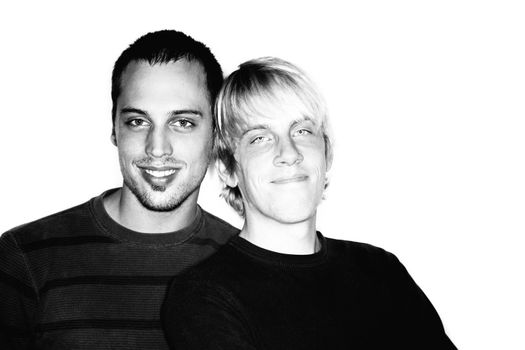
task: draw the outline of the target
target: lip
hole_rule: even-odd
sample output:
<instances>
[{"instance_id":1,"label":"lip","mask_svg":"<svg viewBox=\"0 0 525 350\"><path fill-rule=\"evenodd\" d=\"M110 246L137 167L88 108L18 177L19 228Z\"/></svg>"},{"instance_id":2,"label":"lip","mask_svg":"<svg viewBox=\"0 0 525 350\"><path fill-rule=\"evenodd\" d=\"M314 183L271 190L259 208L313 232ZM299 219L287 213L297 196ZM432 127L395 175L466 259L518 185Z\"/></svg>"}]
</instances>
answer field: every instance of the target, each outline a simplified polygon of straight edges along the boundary
<instances>
[{"instance_id":1,"label":"lip","mask_svg":"<svg viewBox=\"0 0 525 350\"><path fill-rule=\"evenodd\" d=\"M181 168L182 167L174 166L146 166L142 165L137 167L141 169L141 170L160 171L168 171L175 170L175 171Z\"/></svg>"},{"instance_id":2,"label":"lip","mask_svg":"<svg viewBox=\"0 0 525 350\"><path fill-rule=\"evenodd\" d=\"M138 166L142 173L145 180L155 185L166 185L172 181L175 177L177 173L181 168L180 167L166 166L161 166L157 167L149 165L147 166Z\"/></svg>"},{"instance_id":3,"label":"lip","mask_svg":"<svg viewBox=\"0 0 525 350\"><path fill-rule=\"evenodd\" d=\"M276 184L286 184L300 182L306 181L308 178L308 176L304 174L299 174L291 176L280 177L271 181L271 183Z\"/></svg>"},{"instance_id":4,"label":"lip","mask_svg":"<svg viewBox=\"0 0 525 350\"><path fill-rule=\"evenodd\" d=\"M159 170L143 169L144 172L151 176L155 178L161 178L168 177L176 173L176 169Z\"/></svg>"}]
</instances>

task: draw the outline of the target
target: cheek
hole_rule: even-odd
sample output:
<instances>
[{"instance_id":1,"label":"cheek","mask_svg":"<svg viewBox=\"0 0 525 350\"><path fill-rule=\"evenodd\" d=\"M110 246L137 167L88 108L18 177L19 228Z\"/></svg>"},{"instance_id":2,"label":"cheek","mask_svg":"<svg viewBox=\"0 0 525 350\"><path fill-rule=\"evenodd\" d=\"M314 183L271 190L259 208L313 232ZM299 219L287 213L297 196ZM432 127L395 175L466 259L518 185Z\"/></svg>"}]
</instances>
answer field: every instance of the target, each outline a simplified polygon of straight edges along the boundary
<instances>
[{"instance_id":1,"label":"cheek","mask_svg":"<svg viewBox=\"0 0 525 350\"><path fill-rule=\"evenodd\" d=\"M187 157L193 159L194 162L208 162L211 156L213 146L212 141L208 138L201 138L194 136L190 136L185 140L180 139L173 142L174 155L182 158Z\"/></svg>"},{"instance_id":2,"label":"cheek","mask_svg":"<svg viewBox=\"0 0 525 350\"><path fill-rule=\"evenodd\" d=\"M121 134L117 139L117 143L118 151L120 158L128 158L133 157L139 154L144 153L140 150L144 150L143 144L143 140L135 135L135 136L127 134Z\"/></svg>"},{"instance_id":3,"label":"cheek","mask_svg":"<svg viewBox=\"0 0 525 350\"><path fill-rule=\"evenodd\" d=\"M259 181L258 179L261 174L261 169L257 170L253 163L253 159L242 159L238 164L238 168L236 172L236 176L238 181L238 185L244 197L247 193L245 192L252 192L257 190Z\"/></svg>"},{"instance_id":4,"label":"cheek","mask_svg":"<svg viewBox=\"0 0 525 350\"><path fill-rule=\"evenodd\" d=\"M304 155L307 162L308 162L308 166L316 177L318 182L324 184L326 176L327 168L326 158L323 152L316 151L306 153L306 151Z\"/></svg>"},{"instance_id":5,"label":"cheek","mask_svg":"<svg viewBox=\"0 0 525 350\"><path fill-rule=\"evenodd\" d=\"M273 166L273 162L271 158L268 153L262 152L250 151L238 152L235 157L240 170L246 181L247 182L252 181L252 182L259 178L263 177L272 170Z\"/></svg>"},{"instance_id":6,"label":"cheek","mask_svg":"<svg viewBox=\"0 0 525 350\"><path fill-rule=\"evenodd\" d=\"M143 130L141 131L131 131L126 125L122 125L115 129L115 133L116 139L118 147L126 145L126 147L130 147L130 144L135 147L139 144L143 144L145 141L147 136L147 132Z\"/></svg>"},{"instance_id":7,"label":"cheek","mask_svg":"<svg viewBox=\"0 0 525 350\"><path fill-rule=\"evenodd\" d=\"M199 129L195 132L193 132L186 134L177 134L173 135L173 144L180 144L182 149L186 148L187 151L194 151L201 152L204 150L210 150L213 145L213 131L210 125Z\"/></svg>"}]
</instances>

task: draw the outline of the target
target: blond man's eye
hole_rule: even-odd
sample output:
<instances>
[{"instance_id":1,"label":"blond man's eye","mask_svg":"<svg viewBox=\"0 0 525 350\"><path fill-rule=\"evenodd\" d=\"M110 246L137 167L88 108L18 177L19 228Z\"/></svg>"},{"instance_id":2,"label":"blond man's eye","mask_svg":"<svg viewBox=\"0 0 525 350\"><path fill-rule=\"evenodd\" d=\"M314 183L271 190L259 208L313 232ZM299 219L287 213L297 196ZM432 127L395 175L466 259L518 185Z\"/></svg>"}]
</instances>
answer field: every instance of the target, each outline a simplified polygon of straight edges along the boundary
<instances>
[{"instance_id":1,"label":"blond man's eye","mask_svg":"<svg viewBox=\"0 0 525 350\"><path fill-rule=\"evenodd\" d=\"M259 136L254 138L253 138L250 143L250 144L254 144L261 143L267 140L268 138L263 136Z\"/></svg>"},{"instance_id":2,"label":"blond man's eye","mask_svg":"<svg viewBox=\"0 0 525 350\"><path fill-rule=\"evenodd\" d=\"M299 136L303 136L308 135L313 133L310 130L306 129L300 129L295 132L295 135Z\"/></svg>"}]
</instances>

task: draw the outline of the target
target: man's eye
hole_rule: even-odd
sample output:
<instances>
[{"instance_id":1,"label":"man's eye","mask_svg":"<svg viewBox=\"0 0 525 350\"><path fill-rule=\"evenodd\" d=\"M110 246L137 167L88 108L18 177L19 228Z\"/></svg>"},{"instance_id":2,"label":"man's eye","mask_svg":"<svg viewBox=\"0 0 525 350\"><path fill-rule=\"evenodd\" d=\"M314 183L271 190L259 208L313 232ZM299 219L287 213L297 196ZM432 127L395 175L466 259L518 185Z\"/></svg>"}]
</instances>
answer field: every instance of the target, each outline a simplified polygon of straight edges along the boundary
<instances>
[{"instance_id":1,"label":"man's eye","mask_svg":"<svg viewBox=\"0 0 525 350\"><path fill-rule=\"evenodd\" d=\"M183 129L190 129L194 127L195 125L194 123L188 120L184 119L180 119L172 123L173 126Z\"/></svg>"},{"instance_id":2,"label":"man's eye","mask_svg":"<svg viewBox=\"0 0 525 350\"><path fill-rule=\"evenodd\" d=\"M142 119L131 119L126 122L126 124L132 127L141 127L146 126L149 124L146 120Z\"/></svg>"},{"instance_id":3,"label":"man's eye","mask_svg":"<svg viewBox=\"0 0 525 350\"><path fill-rule=\"evenodd\" d=\"M250 144L258 144L263 142L267 140L268 140L268 138L264 136L258 136L254 138L250 141Z\"/></svg>"},{"instance_id":4,"label":"man's eye","mask_svg":"<svg viewBox=\"0 0 525 350\"><path fill-rule=\"evenodd\" d=\"M295 132L295 135L299 136L303 136L308 135L313 133L310 130L306 129L300 129Z\"/></svg>"}]
</instances>

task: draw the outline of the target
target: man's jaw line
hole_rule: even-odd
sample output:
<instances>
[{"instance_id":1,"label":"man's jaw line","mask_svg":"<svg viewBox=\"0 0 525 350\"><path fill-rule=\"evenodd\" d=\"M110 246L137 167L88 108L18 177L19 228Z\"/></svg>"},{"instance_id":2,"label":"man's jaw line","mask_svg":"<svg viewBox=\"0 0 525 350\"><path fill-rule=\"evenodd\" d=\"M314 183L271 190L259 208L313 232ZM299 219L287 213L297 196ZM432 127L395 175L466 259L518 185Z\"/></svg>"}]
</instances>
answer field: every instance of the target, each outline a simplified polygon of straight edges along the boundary
<instances>
[{"instance_id":1,"label":"man's jaw line","mask_svg":"<svg viewBox=\"0 0 525 350\"><path fill-rule=\"evenodd\" d=\"M185 227L192 222L195 217L197 210L197 204L196 197L198 197L199 188L198 187L186 197L181 199L177 205L170 208L170 210L159 210L146 207L134 192L124 183L120 192L118 204L120 213L118 222L124 226L137 232L150 233L164 233L176 231Z\"/></svg>"},{"instance_id":2,"label":"man's jaw line","mask_svg":"<svg viewBox=\"0 0 525 350\"><path fill-rule=\"evenodd\" d=\"M142 192L134 190L126 184L124 183L122 188L124 193L126 192L127 203L129 204L133 203L133 206L139 211L135 214L142 213L146 215L161 216L171 215L190 206L197 206L198 193L200 192L200 186L199 186L185 196L179 198L175 201L169 200L161 204L156 202L155 198L155 193L160 194L161 198L166 196L170 196L169 189L170 188L162 186L164 190L158 190L154 189L154 185L147 183L146 184L149 188L149 190L153 197L149 197L146 193L149 191ZM124 203L121 196L120 204L123 205Z\"/></svg>"}]
</instances>

